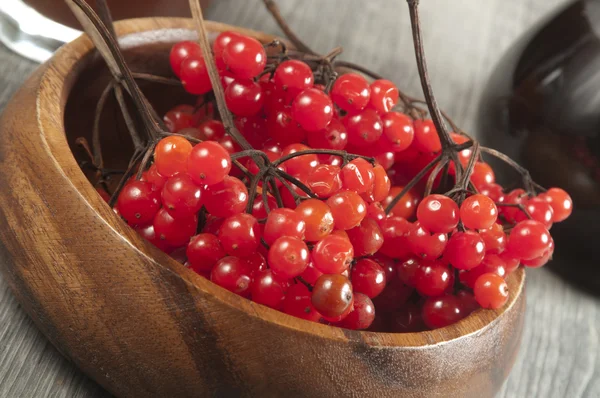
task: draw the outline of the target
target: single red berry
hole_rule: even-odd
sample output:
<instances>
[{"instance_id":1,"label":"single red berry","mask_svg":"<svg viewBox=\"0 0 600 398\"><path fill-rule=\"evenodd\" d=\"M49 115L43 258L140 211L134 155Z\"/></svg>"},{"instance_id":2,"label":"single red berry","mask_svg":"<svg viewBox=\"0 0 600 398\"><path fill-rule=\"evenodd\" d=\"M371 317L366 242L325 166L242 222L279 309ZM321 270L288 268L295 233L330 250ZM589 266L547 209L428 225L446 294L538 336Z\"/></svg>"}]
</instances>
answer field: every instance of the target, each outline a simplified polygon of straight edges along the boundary
<instances>
[{"instance_id":1,"label":"single red berry","mask_svg":"<svg viewBox=\"0 0 600 398\"><path fill-rule=\"evenodd\" d=\"M157 170L162 176L169 177L179 172L183 172L187 171L187 164L189 155L192 150L192 146L187 139L179 136L170 136L160 140L155 148L154 155L154 162L157 168Z\"/></svg>"},{"instance_id":2,"label":"single red berry","mask_svg":"<svg viewBox=\"0 0 600 398\"><path fill-rule=\"evenodd\" d=\"M148 170L146 174L146 181L152 184L152 189L155 191L161 191L163 187L167 180L167 177L163 176L159 173L157 168L155 164L152 165Z\"/></svg>"},{"instance_id":3,"label":"single red berry","mask_svg":"<svg viewBox=\"0 0 600 398\"><path fill-rule=\"evenodd\" d=\"M506 267L505 269L506 263L500 256L492 254L486 255L481 264L470 270L466 271L461 271L459 274L460 282L464 285L470 288L473 288L476 281L481 275L488 273L493 273L504 278L507 276Z\"/></svg>"},{"instance_id":4,"label":"single red berry","mask_svg":"<svg viewBox=\"0 0 600 398\"><path fill-rule=\"evenodd\" d=\"M317 269L314 265L314 263L311 258L306 269L304 271L300 276L301 276L303 280L312 285L316 282L316 281L323 273Z\"/></svg>"},{"instance_id":5,"label":"single red berry","mask_svg":"<svg viewBox=\"0 0 600 398\"><path fill-rule=\"evenodd\" d=\"M343 150L346 146L348 142L347 132L343 124L338 120L334 118L324 130L309 132L307 136L308 144L313 148L339 150Z\"/></svg>"},{"instance_id":6,"label":"single red berry","mask_svg":"<svg viewBox=\"0 0 600 398\"><path fill-rule=\"evenodd\" d=\"M227 254L239 257L244 257L249 255L256 251L260 242L261 234L259 224L255 217L249 214L241 213L229 217L225 219L220 227L218 235L223 248Z\"/></svg>"},{"instance_id":7,"label":"single red berry","mask_svg":"<svg viewBox=\"0 0 600 398\"><path fill-rule=\"evenodd\" d=\"M307 133L291 116L291 108L283 107L282 108L269 114L267 118L267 127L269 136L282 145L290 145L295 143L302 142L306 139Z\"/></svg>"},{"instance_id":8,"label":"single red berry","mask_svg":"<svg viewBox=\"0 0 600 398\"><path fill-rule=\"evenodd\" d=\"M226 149L219 144L213 141L207 141L198 144L193 148L189 156L188 163L188 173L195 182L200 185L213 185L222 182L229 173L232 164L230 156Z\"/></svg>"},{"instance_id":9,"label":"single red berry","mask_svg":"<svg viewBox=\"0 0 600 398\"><path fill-rule=\"evenodd\" d=\"M354 257L354 250L352 245L349 240L340 236L332 234L321 239L314 247L312 251L312 257L314 265L317 269L325 274L340 274L348 269Z\"/></svg>"},{"instance_id":10,"label":"single red berry","mask_svg":"<svg viewBox=\"0 0 600 398\"><path fill-rule=\"evenodd\" d=\"M527 199L523 201L524 207L529 214L533 220L539 221L541 223L548 229L552 228L553 220L553 209L550 203L548 203L544 198L536 197L532 197L534 198ZM517 222L529 219L529 217L523 212L521 211L516 214L515 219Z\"/></svg>"},{"instance_id":11,"label":"single red berry","mask_svg":"<svg viewBox=\"0 0 600 398\"><path fill-rule=\"evenodd\" d=\"M284 162L287 172L295 176L302 176L306 177L311 173L313 169L317 167L319 163L318 158L316 154L306 154L302 155L296 156ZM286 146L283 150L281 156L285 157L301 151L312 149L299 143Z\"/></svg>"},{"instance_id":12,"label":"single red berry","mask_svg":"<svg viewBox=\"0 0 600 398\"><path fill-rule=\"evenodd\" d=\"M223 258L217 262L211 271L210 278L212 282L232 292L244 297L248 297L250 295L251 273L245 262L237 257L229 256Z\"/></svg>"},{"instance_id":13,"label":"single red berry","mask_svg":"<svg viewBox=\"0 0 600 398\"><path fill-rule=\"evenodd\" d=\"M251 214L257 219L265 219L268 215L267 209L263 200L262 199L262 195L256 195ZM273 210L277 209L277 203L275 198L269 195L267 199L268 210Z\"/></svg>"},{"instance_id":14,"label":"single red berry","mask_svg":"<svg viewBox=\"0 0 600 398\"><path fill-rule=\"evenodd\" d=\"M476 194L465 199L461 205L460 210L460 217L463 224L466 228L478 230L491 228L496 222L498 214L498 210L493 200L488 197L481 194Z\"/></svg>"},{"instance_id":15,"label":"single red berry","mask_svg":"<svg viewBox=\"0 0 600 398\"><path fill-rule=\"evenodd\" d=\"M392 152L384 152L375 156L376 163L382 166L386 171L390 169L394 164L396 160L396 155Z\"/></svg>"},{"instance_id":16,"label":"single red berry","mask_svg":"<svg viewBox=\"0 0 600 398\"><path fill-rule=\"evenodd\" d=\"M391 216L398 216L407 219L411 219L414 215L416 211L419 198L414 190L409 190L395 204L389 214ZM381 202L384 208L387 208L396 197L404 190L404 186L392 186L387 197Z\"/></svg>"},{"instance_id":17,"label":"single red berry","mask_svg":"<svg viewBox=\"0 0 600 398\"><path fill-rule=\"evenodd\" d=\"M317 199L308 199L300 203L295 210L302 218L306 224L305 235L306 240L310 242L315 242L320 240L331 233L334 227L334 218L330 207L325 203Z\"/></svg>"},{"instance_id":18,"label":"single red berry","mask_svg":"<svg viewBox=\"0 0 600 398\"><path fill-rule=\"evenodd\" d=\"M457 322L466 316L461 300L454 296L449 295L439 297L431 298L424 302L422 312L424 321L427 326L432 329L442 328L448 326Z\"/></svg>"},{"instance_id":19,"label":"single red berry","mask_svg":"<svg viewBox=\"0 0 600 398\"><path fill-rule=\"evenodd\" d=\"M342 169L341 174L341 178L344 188L350 190L354 191L357 193L364 193L372 190L375 176L373 166L367 161L361 158L357 158L345 165Z\"/></svg>"},{"instance_id":20,"label":"single red berry","mask_svg":"<svg viewBox=\"0 0 600 398\"><path fill-rule=\"evenodd\" d=\"M485 255L485 245L482 239L477 232L471 231L466 231L464 232L455 232L449 239L445 249L444 258L453 265L456 269L467 270L477 267L482 261Z\"/></svg>"},{"instance_id":21,"label":"single red berry","mask_svg":"<svg viewBox=\"0 0 600 398\"><path fill-rule=\"evenodd\" d=\"M249 79L236 79L227 86L224 94L227 107L231 112L237 116L252 116L257 114L262 108L264 100L261 88L259 84Z\"/></svg>"},{"instance_id":22,"label":"single red berry","mask_svg":"<svg viewBox=\"0 0 600 398\"><path fill-rule=\"evenodd\" d=\"M503 252L506 246L507 237L501 224L494 223L491 228L487 229L483 229L479 231L479 236L483 239L486 250L486 253L497 254Z\"/></svg>"},{"instance_id":23,"label":"single red berry","mask_svg":"<svg viewBox=\"0 0 600 398\"><path fill-rule=\"evenodd\" d=\"M397 112L388 112L381 115L381 119L383 123L383 134L386 140L388 141L393 152L401 152L407 149L413 141L414 137L413 120L407 115Z\"/></svg>"},{"instance_id":24,"label":"single red berry","mask_svg":"<svg viewBox=\"0 0 600 398\"><path fill-rule=\"evenodd\" d=\"M379 140L383 133L383 123L377 112L372 109L365 109L362 112L350 115L344 118L343 122L347 131L349 143L354 146L359 147L367 146L376 142Z\"/></svg>"},{"instance_id":25,"label":"single red berry","mask_svg":"<svg viewBox=\"0 0 600 398\"><path fill-rule=\"evenodd\" d=\"M226 47L232 40L240 38L242 35L236 32L232 31L226 31L219 34L213 43L213 52L218 69L222 71L226 67L225 63L223 59L223 52Z\"/></svg>"},{"instance_id":26,"label":"single red berry","mask_svg":"<svg viewBox=\"0 0 600 398\"><path fill-rule=\"evenodd\" d=\"M204 122L198 126L199 136L198 138L204 141L217 141L224 137L226 132L222 122L215 120L209 120Z\"/></svg>"},{"instance_id":27,"label":"single red berry","mask_svg":"<svg viewBox=\"0 0 600 398\"><path fill-rule=\"evenodd\" d=\"M482 308L497 309L502 307L507 302L509 294L508 286L503 278L493 273L488 273L480 276L476 281L473 287L475 298Z\"/></svg>"},{"instance_id":28,"label":"single red berry","mask_svg":"<svg viewBox=\"0 0 600 398\"><path fill-rule=\"evenodd\" d=\"M333 117L333 105L329 96L322 91L312 88L308 88L299 93L294 100L292 104L292 115L295 121L299 123L301 127L307 131L317 131L325 129Z\"/></svg>"},{"instance_id":29,"label":"single red berry","mask_svg":"<svg viewBox=\"0 0 600 398\"><path fill-rule=\"evenodd\" d=\"M146 226L139 226L135 228L136 232L146 240L155 246L159 249L168 254L174 248L165 241L160 239L161 238L155 234L154 227L152 224Z\"/></svg>"},{"instance_id":30,"label":"single red berry","mask_svg":"<svg viewBox=\"0 0 600 398\"><path fill-rule=\"evenodd\" d=\"M335 227L338 229L347 230L355 227L360 224L366 215L367 206L363 199L354 191L342 190L327 199L327 204L329 207L335 221Z\"/></svg>"},{"instance_id":31,"label":"single red berry","mask_svg":"<svg viewBox=\"0 0 600 398\"><path fill-rule=\"evenodd\" d=\"M504 203L506 195L505 194L502 187L499 184L494 183L480 187L479 193L486 196L496 203Z\"/></svg>"},{"instance_id":32,"label":"single red berry","mask_svg":"<svg viewBox=\"0 0 600 398\"><path fill-rule=\"evenodd\" d=\"M281 208L279 209L275 209L270 212L267 218L264 229L263 236L267 244L271 244L278 238L283 236L294 237L301 239L304 239L306 224L301 215L291 209L285 208Z\"/></svg>"},{"instance_id":33,"label":"single red berry","mask_svg":"<svg viewBox=\"0 0 600 398\"><path fill-rule=\"evenodd\" d=\"M151 184L147 182L137 181L133 180L125 185L119 195L117 202L117 206L122 217L131 225L146 225L151 223L160 208L160 198L159 193L153 190Z\"/></svg>"},{"instance_id":34,"label":"single red berry","mask_svg":"<svg viewBox=\"0 0 600 398\"><path fill-rule=\"evenodd\" d=\"M383 235L381 229L376 221L370 218L365 218L357 227L347 230L348 237L354 248L355 256L360 257L374 254L381 248L384 242Z\"/></svg>"},{"instance_id":35,"label":"single red berry","mask_svg":"<svg viewBox=\"0 0 600 398\"><path fill-rule=\"evenodd\" d=\"M510 204L523 204L528 198L526 192L522 189L515 189L506 195L503 203ZM521 211L516 207L503 207L501 208L501 212L508 222L512 223L516 222L516 218Z\"/></svg>"},{"instance_id":36,"label":"single red berry","mask_svg":"<svg viewBox=\"0 0 600 398\"><path fill-rule=\"evenodd\" d=\"M435 126L432 120L414 120L414 144L417 149L424 153L439 152L441 149L441 143Z\"/></svg>"},{"instance_id":37,"label":"single red berry","mask_svg":"<svg viewBox=\"0 0 600 398\"><path fill-rule=\"evenodd\" d=\"M497 255L505 262L505 267L506 275L509 275L517 269L518 269L521 260L517 258L516 258L506 251L505 251Z\"/></svg>"},{"instance_id":38,"label":"single red berry","mask_svg":"<svg viewBox=\"0 0 600 398\"><path fill-rule=\"evenodd\" d=\"M363 76L353 73L347 73L338 77L332 86L330 94L332 99L337 106L341 109L348 112L357 112L362 110L369 103L370 95L370 89L369 84Z\"/></svg>"},{"instance_id":39,"label":"single red berry","mask_svg":"<svg viewBox=\"0 0 600 398\"><path fill-rule=\"evenodd\" d=\"M384 289L386 285L385 271L379 264L372 260L364 258L358 261L353 267L351 271L351 279L353 288L355 293L360 293L364 294L370 298L373 298L379 295Z\"/></svg>"},{"instance_id":40,"label":"single red berry","mask_svg":"<svg viewBox=\"0 0 600 398\"><path fill-rule=\"evenodd\" d=\"M222 55L225 64L237 77L242 78L251 79L255 77L263 71L266 64L267 59L265 50L259 41L250 37L241 35L237 37L233 37L223 50Z\"/></svg>"},{"instance_id":41,"label":"single red berry","mask_svg":"<svg viewBox=\"0 0 600 398\"><path fill-rule=\"evenodd\" d=\"M226 255L217 236L209 233L202 233L193 237L190 241L187 247L186 252L190 268L197 272L204 271L210 271L217 261L226 256Z\"/></svg>"},{"instance_id":42,"label":"single red berry","mask_svg":"<svg viewBox=\"0 0 600 398\"><path fill-rule=\"evenodd\" d=\"M353 298L352 285L347 277L337 274L324 274L318 279L313 287L311 301L316 310L325 317L330 318L339 317L345 314L346 315L352 310Z\"/></svg>"},{"instance_id":43,"label":"single red berry","mask_svg":"<svg viewBox=\"0 0 600 398\"><path fill-rule=\"evenodd\" d=\"M241 151L241 148L229 134L227 134L217 141L224 148L225 148L228 153L231 154Z\"/></svg>"},{"instance_id":44,"label":"single red berry","mask_svg":"<svg viewBox=\"0 0 600 398\"><path fill-rule=\"evenodd\" d=\"M283 236L274 241L268 252L268 261L271 268L275 274L282 278L293 278L303 273L308 265L309 259L309 251L304 241L296 237L287 236Z\"/></svg>"},{"instance_id":45,"label":"single red berry","mask_svg":"<svg viewBox=\"0 0 600 398\"><path fill-rule=\"evenodd\" d=\"M311 301L311 293L306 286L300 283L298 283L291 286L286 293L283 304L283 312L290 315L303 319L315 322L319 321L321 317L321 314L317 312Z\"/></svg>"},{"instance_id":46,"label":"single red berry","mask_svg":"<svg viewBox=\"0 0 600 398\"><path fill-rule=\"evenodd\" d=\"M154 217L153 224L155 232L160 239L165 241L170 245L176 248L181 247L188 244L190 239L195 233L197 228L198 220L196 215L189 217L180 219L176 219L170 216L168 212L163 208L158 211Z\"/></svg>"},{"instance_id":47,"label":"single red berry","mask_svg":"<svg viewBox=\"0 0 600 398\"><path fill-rule=\"evenodd\" d=\"M168 111L163 118L163 120L170 132L175 133L180 132L189 128L193 127L195 120L193 113L180 110L171 109L173 110ZM190 135L188 134L182 133L185 135Z\"/></svg>"},{"instance_id":48,"label":"single red berry","mask_svg":"<svg viewBox=\"0 0 600 398\"><path fill-rule=\"evenodd\" d=\"M466 167L472 155L472 150L470 147L459 152L458 155L460 161L464 168ZM463 144L470 141L469 137L452 132L450 135L455 144ZM454 164L451 165L454 166Z\"/></svg>"},{"instance_id":49,"label":"single red berry","mask_svg":"<svg viewBox=\"0 0 600 398\"><path fill-rule=\"evenodd\" d=\"M380 226L383 236L384 242L380 250L381 253L395 259L401 259L410 255L412 247L411 246L408 237L414 225L405 219L400 217L392 216L381 221Z\"/></svg>"},{"instance_id":50,"label":"single red berry","mask_svg":"<svg viewBox=\"0 0 600 398\"><path fill-rule=\"evenodd\" d=\"M550 259L551 261L554 251L554 242L552 238L551 239L550 246L543 255L533 259L529 260L522 260L521 263L524 266L530 268L538 268L543 266L547 264Z\"/></svg>"},{"instance_id":51,"label":"single red berry","mask_svg":"<svg viewBox=\"0 0 600 398\"><path fill-rule=\"evenodd\" d=\"M409 286L414 287L416 283L416 279L417 271L421 266L422 261L417 258L413 256L405 260L398 261L395 265L396 274L400 281Z\"/></svg>"},{"instance_id":52,"label":"single red berry","mask_svg":"<svg viewBox=\"0 0 600 398\"><path fill-rule=\"evenodd\" d=\"M248 202L248 192L244 183L235 177L226 176L222 182L212 185L207 189L204 204L209 213L218 217L228 217L244 211Z\"/></svg>"},{"instance_id":53,"label":"single red berry","mask_svg":"<svg viewBox=\"0 0 600 398\"><path fill-rule=\"evenodd\" d=\"M340 174L341 171L339 167L325 164L320 164L314 169L310 173L307 178L307 185L315 194L321 198L327 198L341 190L342 184Z\"/></svg>"},{"instance_id":54,"label":"single red berry","mask_svg":"<svg viewBox=\"0 0 600 398\"><path fill-rule=\"evenodd\" d=\"M264 255L259 251L265 246L259 245L258 251L254 252L248 256L243 257L242 260L246 262L247 265L250 269L253 276L258 272L268 269L267 262ZM265 254L267 254L266 251L265 249Z\"/></svg>"},{"instance_id":55,"label":"single red berry","mask_svg":"<svg viewBox=\"0 0 600 398\"><path fill-rule=\"evenodd\" d=\"M431 232L438 233L449 233L457 227L459 220L459 209L457 204L451 199L445 195L432 194L424 198L417 207L417 218L422 226Z\"/></svg>"},{"instance_id":56,"label":"single red berry","mask_svg":"<svg viewBox=\"0 0 600 398\"><path fill-rule=\"evenodd\" d=\"M419 268L415 270L414 279L415 287L420 294L424 296L428 296L432 297L439 296L445 293L451 282L451 272L449 266L445 263L441 261L423 261Z\"/></svg>"},{"instance_id":57,"label":"single red berry","mask_svg":"<svg viewBox=\"0 0 600 398\"><path fill-rule=\"evenodd\" d=\"M526 220L518 223L514 226L510 233L506 250L513 256L522 260L531 260L541 256L550 248L552 239L550 234L545 226L540 222L533 220Z\"/></svg>"},{"instance_id":58,"label":"single red berry","mask_svg":"<svg viewBox=\"0 0 600 398\"><path fill-rule=\"evenodd\" d=\"M279 64L274 73L273 77L273 81L276 87L285 92L288 101L292 101L298 94L304 90L312 87L314 82L314 77L311 68L305 63L299 60L288 60Z\"/></svg>"},{"instance_id":59,"label":"single red berry","mask_svg":"<svg viewBox=\"0 0 600 398\"><path fill-rule=\"evenodd\" d=\"M373 81L370 86L370 92L371 92L369 104L371 108L382 114L391 111L393 107L397 104L399 97L399 93L397 87L391 81L383 79Z\"/></svg>"},{"instance_id":60,"label":"single red berry","mask_svg":"<svg viewBox=\"0 0 600 398\"><path fill-rule=\"evenodd\" d=\"M176 76L180 76L181 67L184 60L189 57L192 56L197 58L202 56L202 51L198 43L191 41L184 41L176 43L171 50L169 59L172 70Z\"/></svg>"},{"instance_id":61,"label":"single red berry","mask_svg":"<svg viewBox=\"0 0 600 398\"><path fill-rule=\"evenodd\" d=\"M341 322L335 325L344 328L354 330L361 330L369 328L375 319L375 307L370 298L363 294L359 293L354 293L353 309Z\"/></svg>"},{"instance_id":62,"label":"single red berry","mask_svg":"<svg viewBox=\"0 0 600 398\"><path fill-rule=\"evenodd\" d=\"M446 234L442 233L432 233L423 227L419 222L415 222L409 232L407 236L411 249L414 254L423 258L432 260L441 256L448 243L448 238Z\"/></svg>"},{"instance_id":63,"label":"single red berry","mask_svg":"<svg viewBox=\"0 0 600 398\"><path fill-rule=\"evenodd\" d=\"M383 207L380 202L373 202L368 205L367 210L367 217L372 219L376 221L377 223L381 223L387 216Z\"/></svg>"},{"instance_id":64,"label":"single red berry","mask_svg":"<svg viewBox=\"0 0 600 398\"><path fill-rule=\"evenodd\" d=\"M270 307L270 308L281 309L286 292L290 285L290 281L277 277L271 270L267 269L256 272L253 276L251 284L251 297L254 302Z\"/></svg>"},{"instance_id":65,"label":"single red berry","mask_svg":"<svg viewBox=\"0 0 600 398\"><path fill-rule=\"evenodd\" d=\"M167 180L163 188L161 196L163 206L172 217L177 218L185 218L197 213L202 206L202 202L204 195L203 188L195 184L193 180L186 174L178 173Z\"/></svg>"},{"instance_id":66,"label":"single red berry","mask_svg":"<svg viewBox=\"0 0 600 398\"><path fill-rule=\"evenodd\" d=\"M562 189L558 188L550 188L550 190L539 196L548 202L552 206L553 212L553 222L558 222L563 221L568 218L571 214L573 209L573 202L571 198L567 192Z\"/></svg>"},{"instance_id":67,"label":"single red berry","mask_svg":"<svg viewBox=\"0 0 600 398\"><path fill-rule=\"evenodd\" d=\"M487 186L495 182L495 174L491 167L487 163L481 162L477 162L474 167L473 173L471 176L471 181L475 186L478 190L481 187Z\"/></svg>"},{"instance_id":68,"label":"single red berry","mask_svg":"<svg viewBox=\"0 0 600 398\"><path fill-rule=\"evenodd\" d=\"M205 61L203 57L194 55L188 57L182 62L180 72L180 79L185 90L191 94L198 95L206 94L212 90L212 86Z\"/></svg>"}]
</instances>

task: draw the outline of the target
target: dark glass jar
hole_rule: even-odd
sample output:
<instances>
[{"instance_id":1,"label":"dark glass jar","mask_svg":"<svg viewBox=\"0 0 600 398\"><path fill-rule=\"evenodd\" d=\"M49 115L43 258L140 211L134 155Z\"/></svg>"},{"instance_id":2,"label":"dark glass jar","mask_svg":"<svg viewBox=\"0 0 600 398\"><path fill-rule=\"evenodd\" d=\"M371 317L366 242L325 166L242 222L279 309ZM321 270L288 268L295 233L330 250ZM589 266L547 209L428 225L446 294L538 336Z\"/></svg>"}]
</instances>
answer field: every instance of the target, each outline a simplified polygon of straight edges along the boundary
<instances>
[{"instance_id":1,"label":"dark glass jar","mask_svg":"<svg viewBox=\"0 0 600 398\"><path fill-rule=\"evenodd\" d=\"M529 169L535 181L547 187L556 186L566 189L573 197L575 209L571 218L553 227L552 233L556 242L555 259L549 266L570 280L600 295L600 170L600 0L580 0L572 3L548 19L533 27L506 53L493 73L484 93L480 116L479 133L484 145L500 149ZM515 174L503 164L493 162L504 182L515 181Z\"/></svg>"}]
</instances>

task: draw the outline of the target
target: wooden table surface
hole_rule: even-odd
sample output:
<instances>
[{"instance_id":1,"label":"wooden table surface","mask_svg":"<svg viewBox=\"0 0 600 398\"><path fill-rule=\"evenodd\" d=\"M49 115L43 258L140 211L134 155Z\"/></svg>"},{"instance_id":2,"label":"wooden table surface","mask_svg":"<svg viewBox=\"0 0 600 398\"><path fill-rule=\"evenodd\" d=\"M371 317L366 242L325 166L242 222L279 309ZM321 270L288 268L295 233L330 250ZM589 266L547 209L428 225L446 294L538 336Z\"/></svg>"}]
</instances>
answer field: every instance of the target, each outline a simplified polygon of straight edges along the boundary
<instances>
[{"instance_id":1,"label":"wooden table surface","mask_svg":"<svg viewBox=\"0 0 600 398\"><path fill-rule=\"evenodd\" d=\"M499 397L600 397L600 350L598 334L600 330L600 301L572 287L546 269L528 271L526 328L518 360ZM489 73L505 49L529 26L568 1L561 0L423 0L421 5L425 42L433 85L442 106L467 132L474 129L478 102ZM283 14L301 37L322 54L341 44L345 49L343 58L362 64L393 80L408 93L420 94L405 2L401 0L278 0ZM0 397L105 397L109 394L64 359L35 327L14 299L5 281L0 276ZM279 29L258 0L246 0L247 7L243 8L239 0L216 0L206 14L209 19L280 34ZM36 65L13 54L0 44L0 110Z\"/></svg>"}]
</instances>

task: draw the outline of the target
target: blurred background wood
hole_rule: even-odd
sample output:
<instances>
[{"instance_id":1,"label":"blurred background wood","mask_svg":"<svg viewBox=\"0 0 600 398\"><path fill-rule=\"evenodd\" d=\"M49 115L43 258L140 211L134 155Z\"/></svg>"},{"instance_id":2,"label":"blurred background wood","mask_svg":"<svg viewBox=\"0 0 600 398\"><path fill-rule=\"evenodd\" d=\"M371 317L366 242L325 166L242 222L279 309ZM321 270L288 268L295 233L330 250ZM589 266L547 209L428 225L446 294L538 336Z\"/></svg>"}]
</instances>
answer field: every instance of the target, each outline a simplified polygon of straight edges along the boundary
<instances>
[{"instance_id":1,"label":"blurred background wood","mask_svg":"<svg viewBox=\"0 0 600 398\"><path fill-rule=\"evenodd\" d=\"M599 355L600 307L598 299L576 290L546 269L528 272L528 302L526 327L520 354L510 377L499 397L600 397L600 370ZM478 102L490 72L506 48L529 26L568 0L538 0L518 1L492 0L480 1L472 0L436 1L422 1L421 6L426 47L433 84L442 107L469 132L474 128ZM419 94L419 85L413 52L406 6L402 0L381 0L370 2L355 0L278 0L282 13L300 36L318 51L323 53L340 44L346 49L342 58L363 64L393 80L408 93ZM5 282L0 278L0 397L104 397L108 394L59 355L35 327L16 303ZM216 0L207 11L207 18L228 23L279 34L279 30L259 0ZM0 46L0 110L36 65L19 57Z\"/></svg>"}]
</instances>

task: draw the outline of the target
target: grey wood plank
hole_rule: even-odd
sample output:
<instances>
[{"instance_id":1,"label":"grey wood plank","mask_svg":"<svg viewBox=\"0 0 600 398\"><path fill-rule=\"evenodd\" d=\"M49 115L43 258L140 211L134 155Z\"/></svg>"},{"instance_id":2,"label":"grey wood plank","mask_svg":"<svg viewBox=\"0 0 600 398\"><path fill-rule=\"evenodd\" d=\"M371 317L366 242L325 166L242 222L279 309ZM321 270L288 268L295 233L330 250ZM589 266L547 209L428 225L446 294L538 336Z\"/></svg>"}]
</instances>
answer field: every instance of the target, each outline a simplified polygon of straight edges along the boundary
<instances>
[{"instance_id":1,"label":"grey wood plank","mask_svg":"<svg viewBox=\"0 0 600 398\"><path fill-rule=\"evenodd\" d=\"M499 396L508 398L521 397L600 397L600 373L599 354L600 309L598 300L576 290L550 272L542 269L528 272L526 328L520 353L512 373ZM474 128L478 101L489 73L505 49L529 26L568 0L529 0L525 1L497 0L422 0L422 17L425 29L424 35L433 85L442 106L468 131ZM420 91L413 54L409 23L404 0L278 0L283 13L302 39L322 53L338 45L345 46L344 58L360 63L390 78L408 93L417 95ZM0 397L103 397L109 395L59 355L35 327L15 301L4 280L0 279ZM281 33L258 0L216 0L206 14L211 19L274 33ZM12 54L5 48L0 47L0 110L35 65Z\"/></svg>"}]
</instances>

